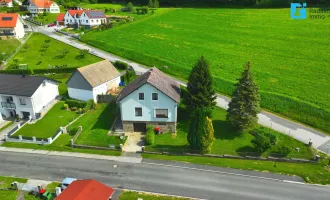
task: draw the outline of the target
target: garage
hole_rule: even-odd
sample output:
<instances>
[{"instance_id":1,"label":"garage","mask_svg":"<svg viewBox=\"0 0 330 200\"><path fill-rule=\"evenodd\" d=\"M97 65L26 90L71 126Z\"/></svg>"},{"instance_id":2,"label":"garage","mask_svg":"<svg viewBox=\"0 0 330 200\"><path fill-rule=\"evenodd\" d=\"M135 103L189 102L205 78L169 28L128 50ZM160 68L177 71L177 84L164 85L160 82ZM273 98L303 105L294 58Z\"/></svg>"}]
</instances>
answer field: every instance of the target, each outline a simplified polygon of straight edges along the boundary
<instances>
[{"instance_id":1,"label":"garage","mask_svg":"<svg viewBox=\"0 0 330 200\"><path fill-rule=\"evenodd\" d=\"M146 132L146 123L133 123L133 126L134 132Z\"/></svg>"},{"instance_id":2,"label":"garage","mask_svg":"<svg viewBox=\"0 0 330 200\"><path fill-rule=\"evenodd\" d=\"M25 119L29 119L30 115L30 113L28 112L22 112L23 118Z\"/></svg>"}]
</instances>

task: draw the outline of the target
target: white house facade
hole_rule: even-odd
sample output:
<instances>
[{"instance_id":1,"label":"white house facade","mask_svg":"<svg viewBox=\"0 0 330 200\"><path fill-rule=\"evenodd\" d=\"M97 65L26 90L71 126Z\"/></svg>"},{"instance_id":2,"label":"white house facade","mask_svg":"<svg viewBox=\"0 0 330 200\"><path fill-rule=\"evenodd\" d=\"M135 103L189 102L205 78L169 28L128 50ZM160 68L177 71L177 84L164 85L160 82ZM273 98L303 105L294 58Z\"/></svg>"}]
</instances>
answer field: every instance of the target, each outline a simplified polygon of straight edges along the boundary
<instances>
[{"instance_id":1,"label":"white house facade","mask_svg":"<svg viewBox=\"0 0 330 200\"><path fill-rule=\"evenodd\" d=\"M64 18L64 22L65 26L74 26L78 28L81 26L85 27L86 28L90 28L101 25L102 24L107 23L107 19L105 15L102 11L94 10L68 10L65 15Z\"/></svg>"},{"instance_id":2,"label":"white house facade","mask_svg":"<svg viewBox=\"0 0 330 200\"><path fill-rule=\"evenodd\" d=\"M28 6L28 11L32 14L37 14L46 12L47 13L60 13L60 9L56 2L51 1L47 0L30 0L30 4Z\"/></svg>"},{"instance_id":3,"label":"white house facade","mask_svg":"<svg viewBox=\"0 0 330 200\"><path fill-rule=\"evenodd\" d=\"M13 1L11 0L0 0L0 6L11 7L13 7Z\"/></svg>"},{"instance_id":4,"label":"white house facade","mask_svg":"<svg viewBox=\"0 0 330 200\"><path fill-rule=\"evenodd\" d=\"M59 96L58 87L58 82L54 80L43 77L33 76L12 75L6 74L0 74L0 100L1 104L0 111L4 118L10 117L14 117L17 115L21 118L31 119L35 119L39 118L42 110L49 104Z\"/></svg>"},{"instance_id":5,"label":"white house facade","mask_svg":"<svg viewBox=\"0 0 330 200\"><path fill-rule=\"evenodd\" d=\"M74 72L67 82L68 90L69 97L75 99L85 101L92 99L96 104L97 100L98 95L104 95L108 93L108 91L119 86L120 80L120 74L116 68L112 65L110 61L106 60L79 68Z\"/></svg>"},{"instance_id":6,"label":"white house facade","mask_svg":"<svg viewBox=\"0 0 330 200\"><path fill-rule=\"evenodd\" d=\"M125 132L145 132L147 124L157 127L159 127L162 132L176 132L177 112L177 108L180 101L180 88L179 84L156 68L153 68L125 87L122 91L117 101L119 105L121 114L121 119L123 123L123 128Z\"/></svg>"},{"instance_id":7,"label":"white house facade","mask_svg":"<svg viewBox=\"0 0 330 200\"><path fill-rule=\"evenodd\" d=\"M23 24L23 21L18 13L0 13L0 37L4 37L2 36L9 37L14 37L18 39L24 38L25 32Z\"/></svg>"}]
</instances>

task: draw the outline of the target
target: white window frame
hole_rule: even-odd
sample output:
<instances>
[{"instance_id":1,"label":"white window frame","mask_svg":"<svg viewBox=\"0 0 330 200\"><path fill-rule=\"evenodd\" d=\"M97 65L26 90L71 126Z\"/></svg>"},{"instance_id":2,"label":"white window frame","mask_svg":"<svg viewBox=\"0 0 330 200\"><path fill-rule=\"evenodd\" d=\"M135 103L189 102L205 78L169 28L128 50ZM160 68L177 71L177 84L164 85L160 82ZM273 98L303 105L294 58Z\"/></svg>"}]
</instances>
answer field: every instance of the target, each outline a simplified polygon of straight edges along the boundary
<instances>
[{"instance_id":1,"label":"white window frame","mask_svg":"<svg viewBox=\"0 0 330 200\"><path fill-rule=\"evenodd\" d=\"M19 98L20 104L21 105L26 105L26 100L23 98Z\"/></svg>"},{"instance_id":2,"label":"white window frame","mask_svg":"<svg viewBox=\"0 0 330 200\"><path fill-rule=\"evenodd\" d=\"M152 101L157 101L159 100L159 94L157 93L152 93L151 97ZM153 94L157 94L157 99L155 100L153 98Z\"/></svg>"},{"instance_id":3,"label":"white window frame","mask_svg":"<svg viewBox=\"0 0 330 200\"><path fill-rule=\"evenodd\" d=\"M154 118L161 119L169 119L169 109L167 108L154 108ZM167 117L157 117L156 114L156 110L167 110Z\"/></svg>"},{"instance_id":4,"label":"white window frame","mask_svg":"<svg viewBox=\"0 0 330 200\"><path fill-rule=\"evenodd\" d=\"M143 115L143 108L141 107L135 107L135 117L142 117ZM141 110L141 115L139 115L141 116L137 115L136 109L137 109L140 108Z\"/></svg>"},{"instance_id":5,"label":"white window frame","mask_svg":"<svg viewBox=\"0 0 330 200\"><path fill-rule=\"evenodd\" d=\"M144 101L145 99L145 93L141 92L139 92L138 95L138 100L140 101ZM140 94L143 94L143 99L140 99Z\"/></svg>"}]
</instances>

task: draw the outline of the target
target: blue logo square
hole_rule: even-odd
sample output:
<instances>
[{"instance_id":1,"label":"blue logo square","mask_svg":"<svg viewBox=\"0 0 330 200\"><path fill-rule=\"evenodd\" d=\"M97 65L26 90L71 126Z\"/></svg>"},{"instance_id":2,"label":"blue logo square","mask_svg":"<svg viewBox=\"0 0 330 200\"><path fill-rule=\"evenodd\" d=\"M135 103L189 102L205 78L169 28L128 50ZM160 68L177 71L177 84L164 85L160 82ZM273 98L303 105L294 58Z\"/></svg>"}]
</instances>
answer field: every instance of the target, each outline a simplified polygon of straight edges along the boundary
<instances>
[{"instance_id":1,"label":"blue logo square","mask_svg":"<svg viewBox=\"0 0 330 200\"><path fill-rule=\"evenodd\" d=\"M302 4L298 3L291 3L291 8L290 13L291 19L306 19L307 17L307 12L306 8L307 4L305 3ZM301 9L298 9L299 8Z\"/></svg>"}]
</instances>

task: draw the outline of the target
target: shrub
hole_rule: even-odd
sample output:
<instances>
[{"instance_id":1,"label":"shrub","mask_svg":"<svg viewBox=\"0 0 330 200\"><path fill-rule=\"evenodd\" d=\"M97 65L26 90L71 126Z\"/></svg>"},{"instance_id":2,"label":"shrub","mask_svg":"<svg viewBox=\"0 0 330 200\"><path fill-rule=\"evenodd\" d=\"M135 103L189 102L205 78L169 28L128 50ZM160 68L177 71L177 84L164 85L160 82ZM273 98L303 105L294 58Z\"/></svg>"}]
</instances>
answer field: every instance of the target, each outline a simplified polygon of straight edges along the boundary
<instances>
[{"instance_id":1,"label":"shrub","mask_svg":"<svg viewBox=\"0 0 330 200\"><path fill-rule=\"evenodd\" d=\"M68 104L71 109L74 107L79 108L85 108L87 104L86 102L77 100L69 99L64 103Z\"/></svg>"},{"instance_id":2,"label":"shrub","mask_svg":"<svg viewBox=\"0 0 330 200\"><path fill-rule=\"evenodd\" d=\"M0 70L0 73L9 74L19 74L24 75L28 74L26 75L30 75L32 74L32 70L28 69L12 69L8 70Z\"/></svg>"},{"instance_id":3,"label":"shrub","mask_svg":"<svg viewBox=\"0 0 330 200\"><path fill-rule=\"evenodd\" d=\"M122 70L127 70L128 68L128 64L124 62L120 61L115 61L114 64L115 67Z\"/></svg>"},{"instance_id":4,"label":"shrub","mask_svg":"<svg viewBox=\"0 0 330 200\"><path fill-rule=\"evenodd\" d=\"M146 145L150 145L154 144L155 136L155 135L154 131L153 126L147 126L147 130L146 135L144 139Z\"/></svg>"},{"instance_id":5,"label":"shrub","mask_svg":"<svg viewBox=\"0 0 330 200\"><path fill-rule=\"evenodd\" d=\"M80 114L84 113L84 109L83 108L79 108L78 111L79 115Z\"/></svg>"},{"instance_id":6,"label":"shrub","mask_svg":"<svg viewBox=\"0 0 330 200\"><path fill-rule=\"evenodd\" d=\"M78 127L74 127L68 130L70 136L74 136L77 132L78 131Z\"/></svg>"},{"instance_id":7,"label":"shrub","mask_svg":"<svg viewBox=\"0 0 330 200\"><path fill-rule=\"evenodd\" d=\"M279 139L278 140L278 135L271 130L267 128L263 127L260 127L256 128L250 131L250 133L256 137L260 135L261 135L265 136L269 138L270 142L272 145L276 145L276 143L277 143Z\"/></svg>"},{"instance_id":8,"label":"shrub","mask_svg":"<svg viewBox=\"0 0 330 200\"><path fill-rule=\"evenodd\" d=\"M285 145L280 145L276 147L276 152L277 152L283 155L284 156L286 156L291 153L291 148Z\"/></svg>"},{"instance_id":9,"label":"shrub","mask_svg":"<svg viewBox=\"0 0 330 200\"><path fill-rule=\"evenodd\" d=\"M128 12L132 12L134 8L134 5L130 2L129 1L126 7Z\"/></svg>"},{"instance_id":10,"label":"shrub","mask_svg":"<svg viewBox=\"0 0 330 200\"><path fill-rule=\"evenodd\" d=\"M257 134L259 135L256 135L254 139L252 140L252 144L253 143L255 148L258 152L262 153L266 151L271 147L271 143L269 137L266 136L262 134Z\"/></svg>"},{"instance_id":11,"label":"shrub","mask_svg":"<svg viewBox=\"0 0 330 200\"><path fill-rule=\"evenodd\" d=\"M149 10L148 6L144 6L143 8L142 6L142 14L148 14Z\"/></svg>"},{"instance_id":12,"label":"shrub","mask_svg":"<svg viewBox=\"0 0 330 200\"><path fill-rule=\"evenodd\" d=\"M75 71L76 69L77 68L72 68L60 67L60 68L44 69L35 69L32 71L36 74L52 73L71 73Z\"/></svg>"},{"instance_id":13,"label":"shrub","mask_svg":"<svg viewBox=\"0 0 330 200\"><path fill-rule=\"evenodd\" d=\"M71 107L71 111L75 111L73 112L77 111L78 108L76 107Z\"/></svg>"},{"instance_id":14,"label":"shrub","mask_svg":"<svg viewBox=\"0 0 330 200\"><path fill-rule=\"evenodd\" d=\"M67 104L63 104L63 109L66 109L66 111L69 107L69 105Z\"/></svg>"},{"instance_id":15,"label":"shrub","mask_svg":"<svg viewBox=\"0 0 330 200\"><path fill-rule=\"evenodd\" d=\"M96 105L93 100L94 99L91 99L87 101L85 108L85 110L94 110L96 106Z\"/></svg>"},{"instance_id":16,"label":"shrub","mask_svg":"<svg viewBox=\"0 0 330 200\"><path fill-rule=\"evenodd\" d=\"M133 70L126 70L125 79L125 81L127 84L131 82L132 80L133 82L133 78L135 74Z\"/></svg>"}]
</instances>

